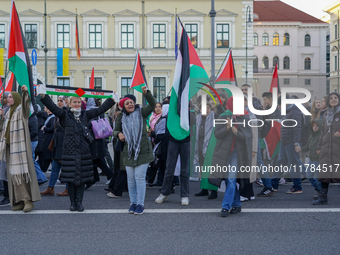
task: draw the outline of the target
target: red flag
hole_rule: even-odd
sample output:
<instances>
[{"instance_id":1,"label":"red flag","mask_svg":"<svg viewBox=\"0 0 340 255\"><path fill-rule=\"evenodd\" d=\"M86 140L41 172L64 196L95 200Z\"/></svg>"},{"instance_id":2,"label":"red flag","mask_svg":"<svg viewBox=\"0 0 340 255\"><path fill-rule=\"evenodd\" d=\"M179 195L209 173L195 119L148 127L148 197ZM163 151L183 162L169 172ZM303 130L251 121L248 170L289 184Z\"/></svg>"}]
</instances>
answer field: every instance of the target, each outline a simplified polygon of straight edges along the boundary
<instances>
[{"instance_id":1,"label":"red flag","mask_svg":"<svg viewBox=\"0 0 340 255\"><path fill-rule=\"evenodd\" d=\"M232 55L232 50L230 49L226 57L226 59L222 65L221 70L218 74L215 81L216 84L229 84L237 86L235 69ZM228 97L231 97L232 95L231 91L229 89L225 89L228 95Z\"/></svg>"},{"instance_id":2,"label":"red flag","mask_svg":"<svg viewBox=\"0 0 340 255\"><path fill-rule=\"evenodd\" d=\"M273 92L273 88L277 88L278 89L278 93L280 93L279 83L278 76L278 63L276 63L275 68L274 70L272 79L270 88L269 92L273 93L271 92Z\"/></svg>"},{"instance_id":3,"label":"red flag","mask_svg":"<svg viewBox=\"0 0 340 255\"><path fill-rule=\"evenodd\" d=\"M91 75L90 84L89 88L92 89L94 89L94 67L93 67Z\"/></svg>"},{"instance_id":4,"label":"red flag","mask_svg":"<svg viewBox=\"0 0 340 255\"><path fill-rule=\"evenodd\" d=\"M80 51L79 38L78 22L78 15L76 18L76 47L77 57L77 61L80 59L81 55Z\"/></svg>"},{"instance_id":5,"label":"red flag","mask_svg":"<svg viewBox=\"0 0 340 255\"><path fill-rule=\"evenodd\" d=\"M6 82L5 85L5 92L12 92L13 85L14 79L15 81L13 73L11 72L8 78L7 77L7 82L5 81ZM3 89L0 94L0 98L2 95ZM1 78L0 80L0 87L1 85Z\"/></svg>"}]
</instances>

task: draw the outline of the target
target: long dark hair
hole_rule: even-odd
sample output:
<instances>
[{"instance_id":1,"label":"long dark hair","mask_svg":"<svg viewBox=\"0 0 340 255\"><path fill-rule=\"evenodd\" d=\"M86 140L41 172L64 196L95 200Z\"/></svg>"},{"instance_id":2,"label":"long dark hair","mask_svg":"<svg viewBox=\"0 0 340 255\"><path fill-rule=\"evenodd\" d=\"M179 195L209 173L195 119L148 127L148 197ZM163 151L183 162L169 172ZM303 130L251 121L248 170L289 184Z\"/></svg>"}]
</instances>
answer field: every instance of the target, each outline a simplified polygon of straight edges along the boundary
<instances>
[{"instance_id":1,"label":"long dark hair","mask_svg":"<svg viewBox=\"0 0 340 255\"><path fill-rule=\"evenodd\" d=\"M336 95L337 97L339 102L338 105L340 105L340 95L338 93L334 92L333 92L329 94L327 98L327 103L326 104L328 108L332 108L330 105L329 100L330 102L330 96L332 95Z\"/></svg>"}]
</instances>

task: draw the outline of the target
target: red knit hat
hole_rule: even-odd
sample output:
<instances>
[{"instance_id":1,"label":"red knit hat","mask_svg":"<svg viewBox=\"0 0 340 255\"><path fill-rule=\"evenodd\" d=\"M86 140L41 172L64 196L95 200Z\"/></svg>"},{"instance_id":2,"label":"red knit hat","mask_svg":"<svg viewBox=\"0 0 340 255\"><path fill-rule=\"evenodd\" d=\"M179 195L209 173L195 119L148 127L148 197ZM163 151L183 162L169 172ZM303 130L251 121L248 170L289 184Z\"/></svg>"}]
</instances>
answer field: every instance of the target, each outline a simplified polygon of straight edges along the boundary
<instances>
[{"instance_id":1,"label":"red knit hat","mask_svg":"<svg viewBox=\"0 0 340 255\"><path fill-rule=\"evenodd\" d=\"M124 106L124 102L129 99L131 98L126 97L122 99L119 101L119 105L123 110Z\"/></svg>"}]
</instances>

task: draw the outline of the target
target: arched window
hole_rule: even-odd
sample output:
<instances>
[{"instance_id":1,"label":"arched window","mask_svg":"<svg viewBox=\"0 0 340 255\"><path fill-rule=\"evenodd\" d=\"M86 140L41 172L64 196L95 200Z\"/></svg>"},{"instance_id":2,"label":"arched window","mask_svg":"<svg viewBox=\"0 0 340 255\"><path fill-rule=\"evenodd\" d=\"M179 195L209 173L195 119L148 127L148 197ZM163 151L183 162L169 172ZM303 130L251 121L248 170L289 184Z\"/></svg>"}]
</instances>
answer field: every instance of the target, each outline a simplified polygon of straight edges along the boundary
<instances>
[{"instance_id":1,"label":"arched window","mask_svg":"<svg viewBox=\"0 0 340 255\"><path fill-rule=\"evenodd\" d=\"M290 69L290 58L287 56L285 56L283 60L283 69Z\"/></svg>"},{"instance_id":2,"label":"arched window","mask_svg":"<svg viewBox=\"0 0 340 255\"><path fill-rule=\"evenodd\" d=\"M285 33L284 35L283 44L286 45L290 45L290 42L289 33Z\"/></svg>"},{"instance_id":3,"label":"arched window","mask_svg":"<svg viewBox=\"0 0 340 255\"><path fill-rule=\"evenodd\" d=\"M273 67L274 69L277 62L278 65L278 70L279 68L279 57L275 56L273 59Z\"/></svg>"},{"instance_id":4,"label":"arched window","mask_svg":"<svg viewBox=\"0 0 340 255\"><path fill-rule=\"evenodd\" d=\"M259 34L255 33L253 35L253 44L254 46L258 46L258 35Z\"/></svg>"},{"instance_id":5,"label":"arched window","mask_svg":"<svg viewBox=\"0 0 340 255\"><path fill-rule=\"evenodd\" d=\"M311 70L311 59L308 57L306 57L304 61L304 70Z\"/></svg>"},{"instance_id":6,"label":"arched window","mask_svg":"<svg viewBox=\"0 0 340 255\"><path fill-rule=\"evenodd\" d=\"M263 57L262 62L262 69L269 69L269 61L268 57L264 56L266 57Z\"/></svg>"},{"instance_id":7,"label":"arched window","mask_svg":"<svg viewBox=\"0 0 340 255\"><path fill-rule=\"evenodd\" d=\"M269 45L269 37L267 33L264 33L262 37L262 45L265 46Z\"/></svg>"},{"instance_id":8,"label":"arched window","mask_svg":"<svg viewBox=\"0 0 340 255\"><path fill-rule=\"evenodd\" d=\"M278 33L274 33L273 38L273 46L278 46L279 44L279 37Z\"/></svg>"},{"instance_id":9,"label":"arched window","mask_svg":"<svg viewBox=\"0 0 340 255\"><path fill-rule=\"evenodd\" d=\"M253 72L256 73L258 72L258 58L256 55L255 58L253 61Z\"/></svg>"},{"instance_id":10,"label":"arched window","mask_svg":"<svg viewBox=\"0 0 340 255\"><path fill-rule=\"evenodd\" d=\"M311 38L309 34L306 34L305 37L305 46L311 46Z\"/></svg>"}]
</instances>

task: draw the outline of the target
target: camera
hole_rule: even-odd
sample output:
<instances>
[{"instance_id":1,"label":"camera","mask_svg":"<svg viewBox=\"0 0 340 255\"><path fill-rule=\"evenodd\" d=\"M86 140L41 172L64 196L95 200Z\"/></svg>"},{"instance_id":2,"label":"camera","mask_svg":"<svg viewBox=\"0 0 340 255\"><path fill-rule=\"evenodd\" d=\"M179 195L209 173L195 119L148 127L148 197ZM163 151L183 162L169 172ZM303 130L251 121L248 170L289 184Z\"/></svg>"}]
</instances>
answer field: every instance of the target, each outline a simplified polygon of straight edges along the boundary
<instances>
[{"instance_id":1,"label":"camera","mask_svg":"<svg viewBox=\"0 0 340 255\"><path fill-rule=\"evenodd\" d=\"M43 44L42 42L41 47L44 48L45 46L44 42Z\"/></svg>"}]
</instances>

